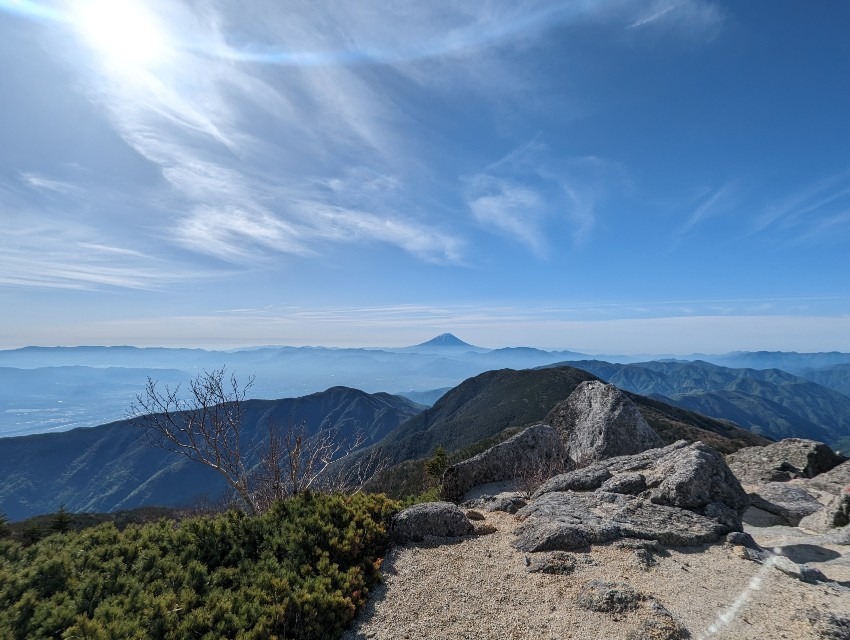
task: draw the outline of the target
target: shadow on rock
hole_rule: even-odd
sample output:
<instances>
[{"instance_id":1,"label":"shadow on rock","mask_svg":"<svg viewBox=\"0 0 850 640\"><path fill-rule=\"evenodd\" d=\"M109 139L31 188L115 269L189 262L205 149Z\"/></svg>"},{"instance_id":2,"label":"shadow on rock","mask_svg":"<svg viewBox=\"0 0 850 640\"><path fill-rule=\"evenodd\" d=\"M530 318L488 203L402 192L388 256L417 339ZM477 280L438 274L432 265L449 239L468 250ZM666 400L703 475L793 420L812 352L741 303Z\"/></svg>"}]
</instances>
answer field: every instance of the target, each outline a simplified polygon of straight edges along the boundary
<instances>
[{"instance_id":1,"label":"shadow on rock","mask_svg":"<svg viewBox=\"0 0 850 640\"><path fill-rule=\"evenodd\" d=\"M816 562L824 562L841 557L841 554L833 550L812 544L793 544L781 547L781 555L785 556L794 562L801 564Z\"/></svg>"}]
</instances>

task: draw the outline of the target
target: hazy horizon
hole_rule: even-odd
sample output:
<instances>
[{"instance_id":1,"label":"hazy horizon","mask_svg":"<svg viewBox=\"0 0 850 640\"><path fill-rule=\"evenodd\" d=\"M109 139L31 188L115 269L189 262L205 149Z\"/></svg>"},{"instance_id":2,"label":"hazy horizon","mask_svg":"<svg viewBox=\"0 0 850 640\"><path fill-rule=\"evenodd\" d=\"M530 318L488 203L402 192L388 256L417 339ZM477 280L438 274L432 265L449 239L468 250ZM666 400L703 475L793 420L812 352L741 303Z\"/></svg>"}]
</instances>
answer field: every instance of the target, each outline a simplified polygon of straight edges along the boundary
<instances>
[{"instance_id":1,"label":"hazy horizon","mask_svg":"<svg viewBox=\"0 0 850 640\"><path fill-rule=\"evenodd\" d=\"M432 335L427 339L422 339L415 343L395 344L282 344L261 343L253 344L237 344L230 347L226 344L214 345L197 344L191 345L177 343L169 344L152 343L148 344L119 343L105 344L88 343L70 344L32 344L7 347L0 347L0 351L11 351L29 348L59 349L70 348L120 348L124 347L142 349L197 349L213 352L228 352L288 348L395 350L412 348L438 336ZM746 353L764 351L794 353L811 353L842 352L841 349L802 350L758 349L734 349L719 351L666 352L662 351L620 351L576 348L572 346L545 346L521 343L497 344L482 344L467 339L447 331L472 347L490 350L517 348L527 348L553 352L570 352L595 356L627 356L634 357L645 356L649 358L670 357L687 357L703 355L726 355L737 352Z\"/></svg>"}]
</instances>

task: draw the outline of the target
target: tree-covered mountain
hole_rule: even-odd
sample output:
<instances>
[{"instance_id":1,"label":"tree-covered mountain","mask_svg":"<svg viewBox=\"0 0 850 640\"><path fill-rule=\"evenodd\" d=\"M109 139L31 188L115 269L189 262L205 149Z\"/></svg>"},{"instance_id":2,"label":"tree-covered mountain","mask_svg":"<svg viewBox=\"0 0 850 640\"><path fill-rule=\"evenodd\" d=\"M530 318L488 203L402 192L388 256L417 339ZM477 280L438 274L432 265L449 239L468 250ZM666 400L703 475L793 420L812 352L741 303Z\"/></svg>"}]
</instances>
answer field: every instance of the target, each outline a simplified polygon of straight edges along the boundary
<instances>
[{"instance_id":1,"label":"tree-covered mountain","mask_svg":"<svg viewBox=\"0 0 850 640\"><path fill-rule=\"evenodd\" d=\"M839 392L850 397L850 363L820 368L808 368L800 370L797 375Z\"/></svg>"},{"instance_id":2,"label":"tree-covered mountain","mask_svg":"<svg viewBox=\"0 0 850 640\"><path fill-rule=\"evenodd\" d=\"M850 363L850 354L838 351L806 353L775 351L738 351L725 354L713 355L701 354L683 358L690 361L701 360L721 366L734 368L769 369L780 369L791 373L800 374L804 369L821 368Z\"/></svg>"},{"instance_id":3,"label":"tree-covered mountain","mask_svg":"<svg viewBox=\"0 0 850 640\"><path fill-rule=\"evenodd\" d=\"M566 399L580 382L598 378L582 370L571 366L541 369L515 370L506 369L487 372L465 381L441 397L433 406L414 417L389 434L378 446L395 462L428 456L440 445L450 452L459 450L496 435L505 429L529 425L541 421L556 404ZM744 446L767 444L766 440L731 424L667 405L656 400L633 395L633 399L646 419L667 443L679 439L702 440L724 451L732 451Z\"/></svg>"},{"instance_id":4,"label":"tree-covered mountain","mask_svg":"<svg viewBox=\"0 0 850 640\"><path fill-rule=\"evenodd\" d=\"M473 346L447 333L416 346L384 349L268 346L227 351L219 350L88 346L84 347L31 347L0 351L0 421L0 437L63 430L79 426L93 426L120 419L136 393L143 391L147 376L173 383L190 380L198 372L225 367L243 378L253 374L257 380L248 397L260 399L298 397L334 386L346 386L372 393L383 391L411 393L440 388L451 388L480 373L504 368L521 369L589 359L586 355L572 351L548 350L520 346L492 349ZM740 352L703 358L716 364L760 369L779 367L846 393L849 380L840 367L831 373L807 373L821 368L850 363L850 354L830 353ZM599 356L610 363L632 363L652 357Z\"/></svg>"},{"instance_id":5,"label":"tree-covered mountain","mask_svg":"<svg viewBox=\"0 0 850 640\"><path fill-rule=\"evenodd\" d=\"M579 361L568 364L590 372L623 389L636 393L661 399L674 405L717 418L729 420L758 434L777 439L788 437L802 437L833 443L850 434L850 397L806 379L777 369L736 369L714 365L706 362L658 361L622 365L599 361Z\"/></svg>"},{"instance_id":6,"label":"tree-covered mountain","mask_svg":"<svg viewBox=\"0 0 850 640\"><path fill-rule=\"evenodd\" d=\"M330 428L348 434L361 429L366 436L365 452L374 444L394 463L427 456L440 444L454 452L498 435L505 429L532 424L543 419L557 403L567 398L580 382L597 378L577 368L563 367L537 370L495 370L470 378L446 393L428 410L402 397L382 393L372 394L339 386L300 398L272 401L250 400L245 402L244 442L248 451L259 446L267 436L269 422L284 427L304 421L309 435ZM14 520L57 509L61 505L72 511L110 511L148 505L182 505L205 495L215 499L224 489L224 484L212 470L149 445L142 429L126 420L97 427L50 434L0 439L0 510ZM644 416L666 441L701 439L726 452L767 441L727 423L669 406L654 399L633 396Z\"/></svg>"},{"instance_id":7,"label":"tree-covered mountain","mask_svg":"<svg viewBox=\"0 0 850 640\"><path fill-rule=\"evenodd\" d=\"M61 504L71 511L110 511L148 505L170 506L187 504L205 495L214 500L222 493L225 485L216 472L182 457L151 446L142 428L125 420L97 427L76 429L64 432L0 439L0 510L13 520L56 510ZM244 442L249 452L267 438L269 423L286 428L304 422L307 435L332 428L348 436L361 429L366 437L364 446L380 440L400 424L420 411L421 407L404 398L381 393L372 395L353 389L337 387L299 398L272 401L250 400L245 402Z\"/></svg>"}]
</instances>

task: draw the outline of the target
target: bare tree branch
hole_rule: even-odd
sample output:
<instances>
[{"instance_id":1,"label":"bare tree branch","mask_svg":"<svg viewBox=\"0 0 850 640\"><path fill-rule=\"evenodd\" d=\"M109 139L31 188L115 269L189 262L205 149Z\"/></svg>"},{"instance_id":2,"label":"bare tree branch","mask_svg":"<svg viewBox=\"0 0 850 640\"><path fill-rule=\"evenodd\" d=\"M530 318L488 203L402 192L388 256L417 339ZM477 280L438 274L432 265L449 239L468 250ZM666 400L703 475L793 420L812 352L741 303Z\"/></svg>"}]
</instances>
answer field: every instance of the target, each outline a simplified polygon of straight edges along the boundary
<instances>
[{"instance_id":1,"label":"bare tree branch","mask_svg":"<svg viewBox=\"0 0 850 640\"><path fill-rule=\"evenodd\" d=\"M247 392L255 381L252 376L246 385L240 386L234 374L227 378L225 368L199 374L188 384L188 393L180 394L180 387L159 389L155 380L148 378L145 393L137 395L128 416L145 428L149 442L155 446L184 456L217 471L240 499L249 513L255 514L268 508L277 500L306 491L354 493L360 491L368 479L388 466L388 459L378 450L350 460L366 439L360 430L347 439L337 428L322 430L311 436L304 421L290 424L285 430L269 419L265 445L247 455L243 440L244 403Z\"/></svg>"},{"instance_id":2,"label":"bare tree branch","mask_svg":"<svg viewBox=\"0 0 850 640\"><path fill-rule=\"evenodd\" d=\"M257 509L251 495L242 447L243 405L247 393L254 381L253 375L241 388L234 374L225 379L226 369L222 368L199 374L189 383L189 393L184 395L180 393L180 386L159 390L155 381L148 377L145 392L136 396L136 400L131 406L129 417L144 427L149 441L153 445L184 456L213 469L223 476L227 483L240 497L249 513L256 513Z\"/></svg>"}]
</instances>

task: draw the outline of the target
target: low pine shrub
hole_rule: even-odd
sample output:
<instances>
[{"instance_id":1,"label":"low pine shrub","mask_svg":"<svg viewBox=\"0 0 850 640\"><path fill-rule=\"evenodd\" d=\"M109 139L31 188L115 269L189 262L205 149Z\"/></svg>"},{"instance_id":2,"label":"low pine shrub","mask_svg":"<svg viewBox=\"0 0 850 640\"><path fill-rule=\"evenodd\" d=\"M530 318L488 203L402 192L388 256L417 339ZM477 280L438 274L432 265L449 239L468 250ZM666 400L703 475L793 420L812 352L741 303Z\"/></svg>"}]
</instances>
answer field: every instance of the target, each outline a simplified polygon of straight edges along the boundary
<instances>
[{"instance_id":1,"label":"low pine shrub","mask_svg":"<svg viewBox=\"0 0 850 640\"><path fill-rule=\"evenodd\" d=\"M261 516L251 517L236 512L175 522L167 520L118 530L109 522L83 531L50 535L25 547L9 539L0 539L0 638L221 638L333 638L341 635L379 577L380 561L388 545L387 525L398 504L380 495L331 496L306 493L279 503Z\"/></svg>"}]
</instances>

